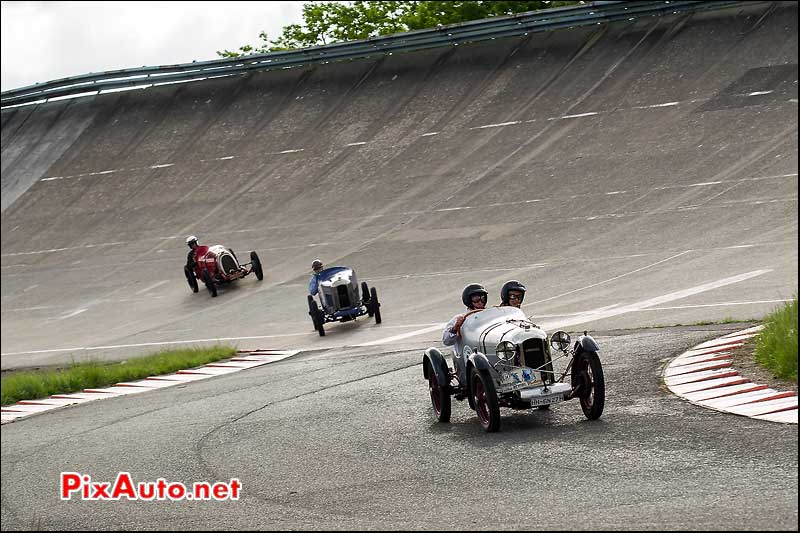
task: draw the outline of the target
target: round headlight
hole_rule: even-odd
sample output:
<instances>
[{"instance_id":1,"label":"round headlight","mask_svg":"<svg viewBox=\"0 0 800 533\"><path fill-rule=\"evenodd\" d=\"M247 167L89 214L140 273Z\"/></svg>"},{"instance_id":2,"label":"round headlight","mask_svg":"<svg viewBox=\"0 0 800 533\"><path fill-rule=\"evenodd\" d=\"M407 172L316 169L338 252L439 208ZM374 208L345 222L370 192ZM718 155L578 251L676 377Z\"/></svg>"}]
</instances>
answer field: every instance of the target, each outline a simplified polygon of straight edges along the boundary
<instances>
[{"instance_id":1,"label":"round headlight","mask_svg":"<svg viewBox=\"0 0 800 533\"><path fill-rule=\"evenodd\" d=\"M555 349L562 351L566 351L570 344L571 340L569 334L563 331L557 331L552 334L550 341L550 345Z\"/></svg>"},{"instance_id":2,"label":"round headlight","mask_svg":"<svg viewBox=\"0 0 800 533\"><path fill-rule=\"evenodd\" d=\"M513 359L516 354L516 345L509 341L504 341L499 343L496 349L496 354L498 358L504 361L509 361Z\"/></svg>"}]
</instances>

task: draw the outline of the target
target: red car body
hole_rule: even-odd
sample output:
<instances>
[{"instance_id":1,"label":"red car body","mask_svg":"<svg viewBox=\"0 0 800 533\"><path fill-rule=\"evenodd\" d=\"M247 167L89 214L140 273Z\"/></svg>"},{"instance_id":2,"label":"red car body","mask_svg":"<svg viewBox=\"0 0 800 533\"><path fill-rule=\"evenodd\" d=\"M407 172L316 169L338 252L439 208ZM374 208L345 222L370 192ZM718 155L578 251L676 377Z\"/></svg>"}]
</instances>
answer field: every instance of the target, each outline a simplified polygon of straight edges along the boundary
<instances>
[{"instance_id":1,"label":"red car body","mask_svg":"<svg viewBox=\"0 0 800 533\"><path fill-rule=\"evenodd\" d=\"M263 272L260 260L256 252L250 251L250 263L240 263L231 249L221 245L199 246L195 249L195 266L193 271L185 267L185 275L190 287L194 292L198 292L198 279L204 283L213 297L217 295L217 286L246 276L254 272L258 280L263 280Z\"/></svg>"}]
</instances>

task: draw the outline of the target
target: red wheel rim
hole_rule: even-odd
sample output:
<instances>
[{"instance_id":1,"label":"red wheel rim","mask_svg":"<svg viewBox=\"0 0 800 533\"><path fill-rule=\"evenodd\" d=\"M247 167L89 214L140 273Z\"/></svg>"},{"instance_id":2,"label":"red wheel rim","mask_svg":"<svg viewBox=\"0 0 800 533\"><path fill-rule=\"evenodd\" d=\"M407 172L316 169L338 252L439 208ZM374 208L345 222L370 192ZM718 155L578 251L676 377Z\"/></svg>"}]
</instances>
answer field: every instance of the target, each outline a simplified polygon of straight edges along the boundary
<instances>
[{"instance_id":1,"label":"red wheel rim","mask_svg":"<svg viewBox=\"0 0 800 533\"><path fill-rule=\"evenodd\" d=\"M582 386L586 388L588 392L580 397L580 401L583 407L590 410L593 405L594 401L594 382L590 364L588 359L584 359L581 370L582 382L583 380Z\"/></svg>"},{"instance_id":2,"label":"red wheel rim","mask_svg":"<svg viewBox=\"0 0 800 533\"><path fill-rule=\"evenodd\" d=\"M429 389L433 408L437 416L441 415L441 391L438 382L434 373L432 369L430 369L429 384Z\"/></svg>"},{"instance_id":3,"label":"red wheel rim","mask_svg":"<svg viewBox=\"0 0 800 533\"><path fill-rule=\"evenodd\" d=\"M474 396L476 411L483 427L488 427L490 420L490 416L486 391L483 383L480 378L476 377L475 382L473 386L474 390Z\"/></svg>"}]
</instances>

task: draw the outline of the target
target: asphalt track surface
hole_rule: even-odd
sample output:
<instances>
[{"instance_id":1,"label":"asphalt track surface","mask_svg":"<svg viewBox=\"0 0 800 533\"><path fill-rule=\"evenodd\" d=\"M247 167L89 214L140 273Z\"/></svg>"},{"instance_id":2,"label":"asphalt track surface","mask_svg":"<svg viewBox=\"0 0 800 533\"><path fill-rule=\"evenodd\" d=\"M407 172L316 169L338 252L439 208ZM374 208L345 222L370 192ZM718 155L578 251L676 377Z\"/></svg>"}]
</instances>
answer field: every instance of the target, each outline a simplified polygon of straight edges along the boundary
<instances>
[{"instance_id":1,"label":"asphalt track surface","mask_svg":"<svg viewBox=\"0 0 800 533\"><path fill-rule=\"evenodd\" d=\"M797 529L797 428L710 412L673 397L660 384L660 371L669 358L727 327L644 329L650 326L758 318L797 292L797 4L656 18L348 63L286 70L15 108L2 111L2 369L62 364L74 357L120 359L177 345L206 345L222 338L241 347L309 350L283 362L182 387L89 404L34 417L2 427L2 528L354 528ZM460 289L472 280L486 284L492 301L510 277L528 284L525 311L544 327L598 331L608 390L606 413L590 424L573 402L530 413L505 411L501 433L485 436L465 404L455 404L452 425L434 425L420 367L422 347L439 343L439 325L460 310ZM216 481L240 477L244 496L237 502L60 502L57 473L70 470L108 481L124 470L139 480ZM314 258L351 266L380 293L384 322L331 325L324 339L313 333L304 298L308 267ZM189 292L181 271L188 233L244 251L256 249L265 264L265 280L245 279L211 297Z\"/></svg>"}]
</instances>

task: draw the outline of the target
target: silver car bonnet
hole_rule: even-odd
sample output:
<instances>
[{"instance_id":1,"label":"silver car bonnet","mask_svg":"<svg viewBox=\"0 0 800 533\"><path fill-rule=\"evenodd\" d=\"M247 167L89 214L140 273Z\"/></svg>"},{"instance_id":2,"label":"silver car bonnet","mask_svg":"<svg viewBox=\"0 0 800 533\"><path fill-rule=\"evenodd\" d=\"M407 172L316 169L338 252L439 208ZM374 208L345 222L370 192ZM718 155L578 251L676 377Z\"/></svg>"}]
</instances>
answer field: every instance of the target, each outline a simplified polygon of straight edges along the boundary
<instances>
[{"instance_id":1,"label":"silver car bonnet","mask_svg":"<svg viewBox=\"0 0 800 533\"><path fill-rule=\"evenodd\" d=\"M521 309L511 306L489 308L470 315L464 322L461 328L461 333L464 345L488 355L494 355L497 344L504 340L519 344L530 338L546 339L545 332L535 327L530 323Z\"/></svg>"}]
</instances>

